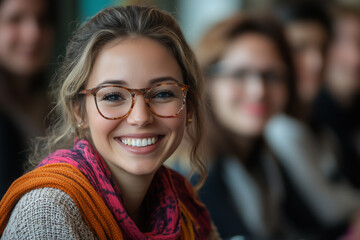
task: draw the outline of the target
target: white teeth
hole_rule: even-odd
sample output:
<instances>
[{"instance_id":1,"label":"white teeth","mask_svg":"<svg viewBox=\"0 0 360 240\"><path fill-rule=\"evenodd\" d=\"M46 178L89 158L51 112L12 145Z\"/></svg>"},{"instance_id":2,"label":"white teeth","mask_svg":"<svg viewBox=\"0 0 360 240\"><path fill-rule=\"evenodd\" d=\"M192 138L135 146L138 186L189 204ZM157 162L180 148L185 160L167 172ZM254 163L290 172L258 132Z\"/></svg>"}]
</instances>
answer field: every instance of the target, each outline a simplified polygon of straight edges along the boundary
<instances>
[{"instance_id":1,"label":"white teeth","mask_svg":"<svg viewBox=\"0 0 360 240\"><path fill-rule=\"evenodd\" d=\"M122 138L121 141L123 144L135 147L143 147L155 144L158 140L158 137L153 137L151 138Z\"/></svg>"}]
</instances>

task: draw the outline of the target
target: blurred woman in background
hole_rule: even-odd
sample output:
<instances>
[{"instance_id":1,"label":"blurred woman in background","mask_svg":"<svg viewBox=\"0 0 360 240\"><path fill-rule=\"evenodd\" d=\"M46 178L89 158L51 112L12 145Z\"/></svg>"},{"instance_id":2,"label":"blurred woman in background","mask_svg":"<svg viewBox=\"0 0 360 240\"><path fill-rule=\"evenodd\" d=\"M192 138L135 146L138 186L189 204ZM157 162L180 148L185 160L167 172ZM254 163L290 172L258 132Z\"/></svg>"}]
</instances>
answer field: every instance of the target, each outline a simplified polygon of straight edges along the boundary
<instances>
[{"instance_id":1,"label":"blurred woman in background","mask_svg":"<svg viewBox=\"0 0 360 240\"><path fill-rule=\"evenodd\" d=\"M269 118L283 110L291 111L286 101L294 101L294 72L291 58L281 26L270 17L260 17L238 14L216 25L204 36L197 50L198 58L201 66L205 72L206 81L207 127L210 132L206 138L212 165L208 179L199 193L201 199L206 205L222 237L226 239L238 235L242 235L248 237L282 239L296 234L286 213L290 216L291 209L285 210L290 205L286 205L286 189L280 168L271 153L262 137L265 126Z\"/></svg>"},{"instance_id":2,"label":"blurred woman in background","mask_svg":"<svg viewBox=\"0 0 360 240\"><path fill-rule=\"evenodd\" d=\"M326 11L322 6L312 2L303 1L295 3L290 3L279 8L279 16L283 20L289 42L292 47L292 53L295 64L297 76L296 88L299 97L299 101L296 106L296 111L291 114L284 114L274 117L267 126L266 135L269 144L277 156L284 169L284 172L313 212L316 219L327 234L326 239L333 238L342 232L353 214L360 205L360 196L357 190L350 185L342 174L339 165L339 151L333 134L315 119L312 110L315 99L323 83L323 72L325 65L325 55L331 33L331 25L329 17ZM306 222L307 216L303 216Z\"/></svg>"},{"instance_id":3,"label":"blurred woman in background","mask_svg":"<svg viewBox=\"0 0 360 240\"><path fill-rule=\"evenodd\" d=\"M332 11L334 27L334 32L332 41L330 42L328 58L327 60L328 64L325 70L325 87L321 92L315 103L314 113L316 120L331 129L332 129L340 146L341 158L340 168L353 187L360 188L360 176L359 172L360 166L360 8L344 4L342 5L334 5Z\"/></svg>"},{"instance_id":4,"label":"blurred woman in background","mask_svg":"<svg viewBox=\"0 0 360 240\"><path fill-rule=\"evenodd\" d=\"M320 4L311 2L306 0L304 1L294 1L277 7L276 12L284 26L289 43L291 48L297 77L296 86L297 93L301 101L299 103L298 115L308 115L308 113L311 109L312 102L313 102L323 84L323 72L325 64L325 55L331 33L331 25L329 17L325 9Z\"/></svg>"},{"instance_id":5,"label":"blurred woman in background","mask_svg":"<svg viewBox=\"0 0 360 240\"><path fill-rule=\"evenodd\" d=\"M27 158L26 153L29 141L34 137L44 134L45 127L44 119L49 110L49 102L46 95L47 81L44 71L49 62L53 47L54 33L54 13L53 11L54 5L53 1L47 0L1 0L0 3L0 199L10 185L11 182L22 174L23 170L23 164Z\"/></svg>"}]
</instances>

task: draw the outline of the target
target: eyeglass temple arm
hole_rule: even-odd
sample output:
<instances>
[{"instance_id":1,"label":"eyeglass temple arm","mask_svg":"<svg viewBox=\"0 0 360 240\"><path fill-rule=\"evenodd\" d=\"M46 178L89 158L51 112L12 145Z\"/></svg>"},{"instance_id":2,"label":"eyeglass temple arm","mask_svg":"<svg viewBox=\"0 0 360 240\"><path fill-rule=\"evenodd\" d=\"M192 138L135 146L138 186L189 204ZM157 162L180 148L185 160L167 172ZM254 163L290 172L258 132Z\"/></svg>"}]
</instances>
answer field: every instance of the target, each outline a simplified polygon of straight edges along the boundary
<instances>
[{"instance_id":1,"label":"eyeglass temple arm","mask_svg":"<svg viewBox=\"0 0 360 240\"><path fill-rule=\"evenodd\" d=\"M84 89L86 90L81 90L77 93L80 94L88 95L89 94L94 95L94 93L95 89L86 89L88 90Z\"/></svg>"}]
</instances>

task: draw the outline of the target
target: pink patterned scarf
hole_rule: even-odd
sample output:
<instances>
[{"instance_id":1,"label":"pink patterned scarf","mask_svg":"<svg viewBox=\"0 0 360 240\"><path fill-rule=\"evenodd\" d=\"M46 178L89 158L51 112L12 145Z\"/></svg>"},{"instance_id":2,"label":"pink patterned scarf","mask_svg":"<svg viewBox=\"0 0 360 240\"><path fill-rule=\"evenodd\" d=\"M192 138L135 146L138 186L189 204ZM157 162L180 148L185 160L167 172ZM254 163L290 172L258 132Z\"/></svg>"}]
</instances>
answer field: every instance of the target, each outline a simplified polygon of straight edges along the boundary
<instances>
[{"instance_id":1,"label":"pink patterned scarf","mask_svg":"<svg viewBox=\"0 0 360 240\"><path fill-rule=\"evenodd\" d=\"M156 173L148 191L146 198L150 211L150 221L146 232L142 233L129 216L124 206L121 194L108 168L100 155L91 144L84 140L80 140L75 142L74 148L67 150L59 150L45 158L38 166L38 167L54 163L67 163L79 169L86 177L94 188L104 201L112 213L118 224L123 234L125 239L137 239L142 240L149 239L168 240L179 239L181 230L181 218L180 201L182 202L193 217L195 224L194 231L196 239L206 239L210 232L210 217L205 207L197 203L193 194L186 186L186 180L179 174L163 166Z\"/></svg>"}]
</instances>

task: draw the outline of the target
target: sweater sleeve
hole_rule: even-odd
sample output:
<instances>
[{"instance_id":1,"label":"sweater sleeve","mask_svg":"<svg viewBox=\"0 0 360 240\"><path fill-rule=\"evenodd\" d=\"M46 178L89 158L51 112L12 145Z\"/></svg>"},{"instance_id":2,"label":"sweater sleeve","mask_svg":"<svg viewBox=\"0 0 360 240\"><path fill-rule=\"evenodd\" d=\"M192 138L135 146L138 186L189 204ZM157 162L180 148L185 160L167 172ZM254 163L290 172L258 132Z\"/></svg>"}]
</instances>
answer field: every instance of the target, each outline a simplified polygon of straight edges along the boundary
<instances>
[{"instance_id":1,"label":"sweater sleeve","mask_svg":"<svg viewBox=\"0 0 360 240\"><path fill-rule=\"evenodd\" d=\"M61 190L53 188L43 188L30 191L21 198L13 210L8 223L0 239L65 239L69 240L76 239L97 239L95 235L91 230L82 217L81 213L72 198L67 194Z\"/></svg>"}]
</instances>

